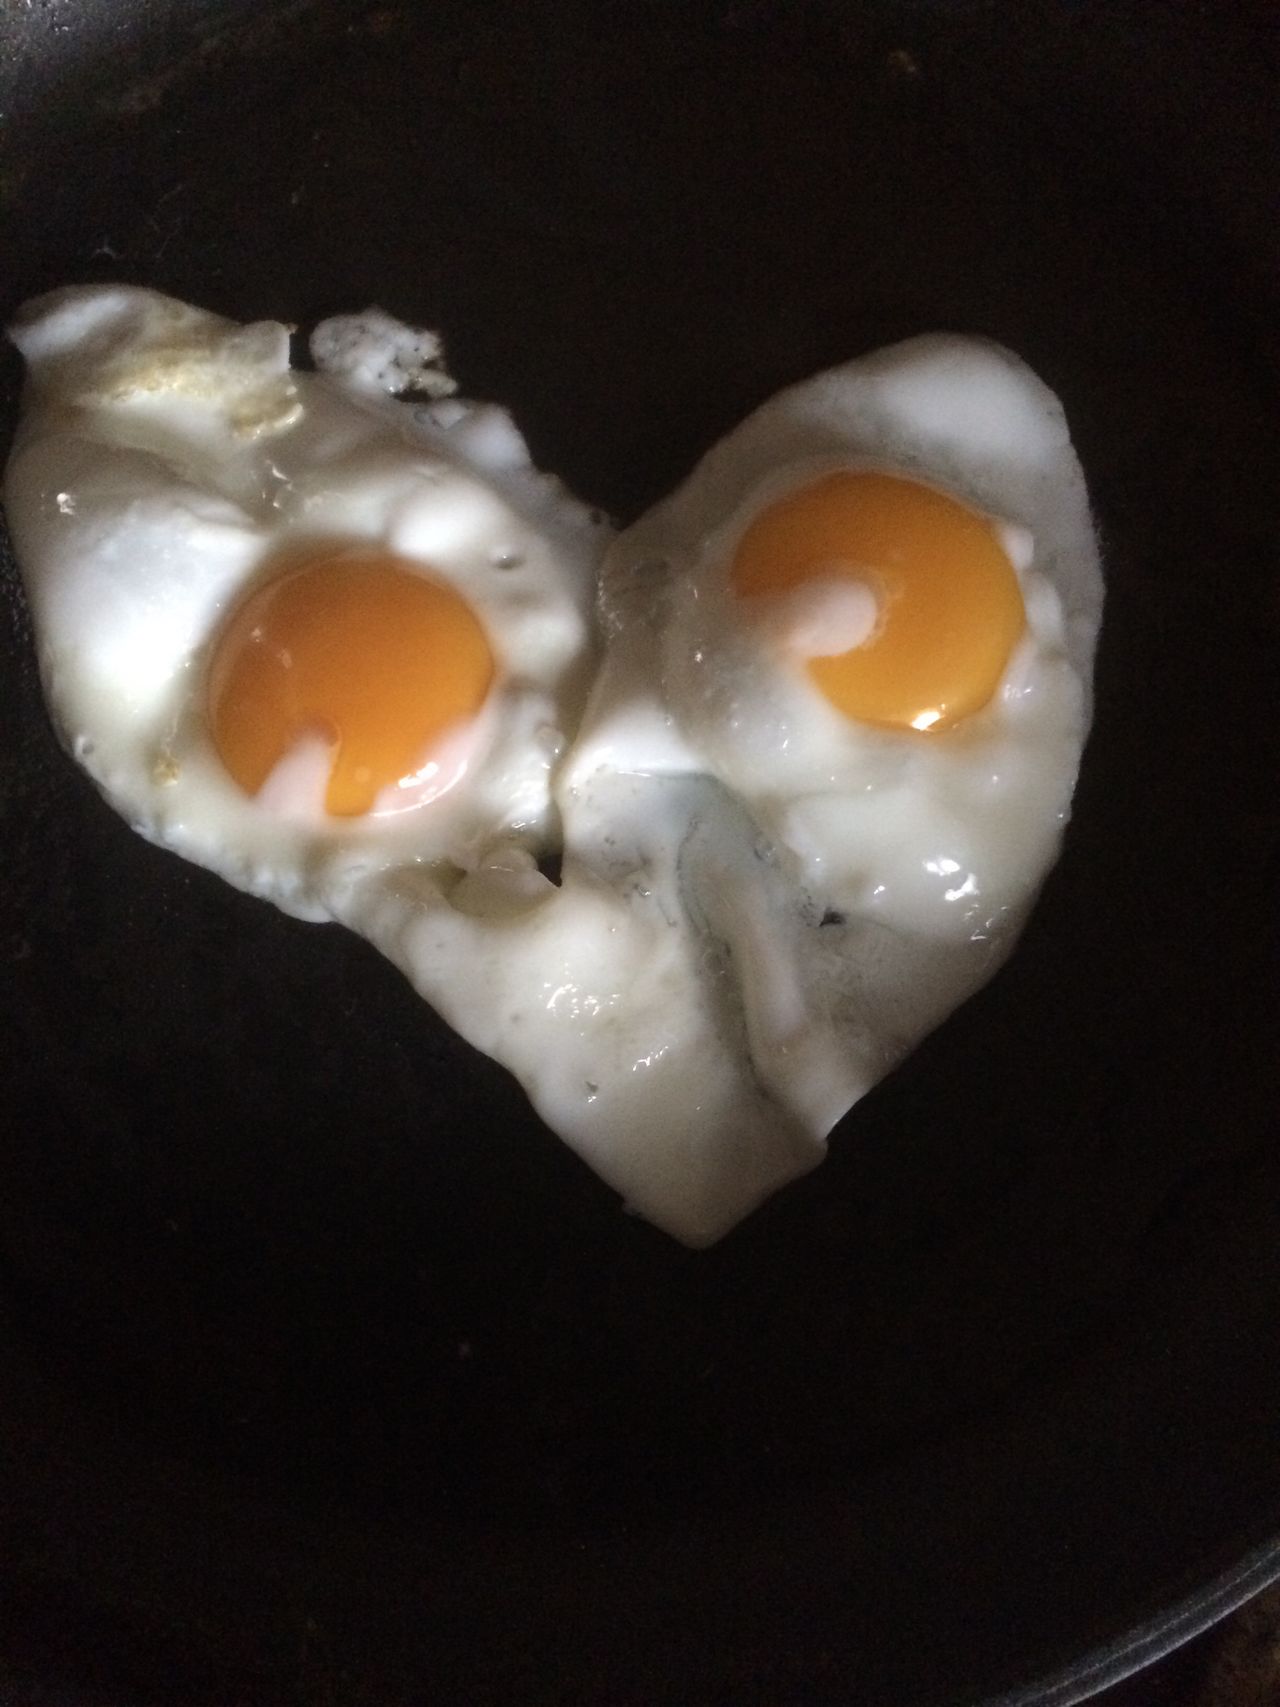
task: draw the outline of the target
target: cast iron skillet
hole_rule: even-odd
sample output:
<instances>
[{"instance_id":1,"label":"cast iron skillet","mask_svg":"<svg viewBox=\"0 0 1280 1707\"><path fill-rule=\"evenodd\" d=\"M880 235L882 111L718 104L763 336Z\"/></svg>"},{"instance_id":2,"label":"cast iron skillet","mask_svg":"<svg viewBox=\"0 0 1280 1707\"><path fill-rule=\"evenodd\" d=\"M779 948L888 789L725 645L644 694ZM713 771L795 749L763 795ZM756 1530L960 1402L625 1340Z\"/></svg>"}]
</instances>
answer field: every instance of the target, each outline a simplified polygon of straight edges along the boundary
<instances>
[{"instance_id":1,"label":"cast iron skillet","mask_svg":"<svg viewBox=\"0 0 1280 1707\"><path fill-rule=\"evenodd\" d=\"M137 279L237 315L307 320L371 301L443 329L465 390L512 405L541 461L624 518L660 495L713 439L777 386L887 340L936 326L994 335L1018 349L1064 398L1096 500L1109 566L1097 718L1065 854L1014 962L840 1128L830 1161L707 1254L688 1254L634 1219L538 1125L507 1078L449 1034L361 941L289 920L134 838L57 750L40 705L17 584L5 581L1 1213L4 1306L0 1641L13 1699L99 1703L684 1703L1073 1701L1198 1626L1280 1568L1280 1159L1276 1146L1276 286L1275 33L1267 9L1114 5L660 3L32 0L3 12L3 306L68 279Z\"/></svg>"}]
</instances>

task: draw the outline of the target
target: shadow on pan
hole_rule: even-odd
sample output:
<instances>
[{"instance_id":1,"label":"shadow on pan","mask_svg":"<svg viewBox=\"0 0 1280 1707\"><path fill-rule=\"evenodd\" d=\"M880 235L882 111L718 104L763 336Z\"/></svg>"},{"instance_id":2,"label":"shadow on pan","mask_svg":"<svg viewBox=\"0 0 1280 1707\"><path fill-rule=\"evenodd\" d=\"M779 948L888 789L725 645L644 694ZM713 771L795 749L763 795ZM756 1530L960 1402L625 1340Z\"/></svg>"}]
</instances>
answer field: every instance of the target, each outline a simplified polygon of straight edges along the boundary
<instances>
[{"instance_id":1,"label":"shadow on pan","mask_svg":"<svg viewBox=\"0 0 1280 1707\"><path fill-rule=\"evenodd\" d=\"M1075 1701L1280 1569L1280 1158L1276 1146L1276 268L1275 33L1261 6L1224 13L1074 5L516 3L48 4L0 20L6 312L31 292L74 279L143 281L237 316L307 320L372 302L443 330L464 391L508 403L544 464L624 519L663 493L717 436L778 386L895 337L938 327L990 334L1016 348L1063 397L1097 504L1110 578L1096 718L1066 851L1013 963L842 1125L830 1160L709 1253L689 1254L635 1220L534 1120L511 1081L446 1031L366 945L334 929L298 925L132 837L60 754L43 715L12 565L4 583L0 1222L4 1336L0 1667L31 1700L144 1704L843 1702L942 1707L1029 1688L1028 1700ZM5 421L16 407L17 363L6 359Z\"/></svg>"}]
</instances>

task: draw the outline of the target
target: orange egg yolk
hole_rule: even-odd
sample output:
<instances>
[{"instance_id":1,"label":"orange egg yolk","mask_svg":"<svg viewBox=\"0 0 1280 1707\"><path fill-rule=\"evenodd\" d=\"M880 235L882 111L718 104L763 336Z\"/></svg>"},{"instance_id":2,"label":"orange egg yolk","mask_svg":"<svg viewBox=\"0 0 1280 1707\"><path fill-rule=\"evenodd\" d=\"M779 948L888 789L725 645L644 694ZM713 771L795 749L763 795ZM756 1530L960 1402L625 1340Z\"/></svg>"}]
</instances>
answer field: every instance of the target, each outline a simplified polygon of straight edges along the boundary
<instances>
[{"instance_id":1,"label":"orange egg yolk","mask_svg":"<svg viewBox=\"0 0 1280 1707\"><path fill-rule=\"evenodd\" d=\"M227 769L245 791L253 796L300 740L319 737L329 745L333 756L324 800L328 814L344 817L368 813L384 789L404 786L427 767L442 744L481 709L493 680L494 662L488 639L471 607L454 588L385 553L351 551L303 562L259 586L236 608L216 641L207 680L209 722L216 748Z\"/></svg>"},{"instance_id":2,"label":"orange egg yolk","mask_svg":"<svg viewBox=\"0 0 1280 1707\"><path fill-rule=\"evenodd\" d=\"M776 600L817 583L855 582L870 590L876 605L870 636L847 651L804 659L811 678L832 705L849 718L881 726L929 731L944 729L984 706L995 693L1026 619L1018 578L992 522L943 492L906 478L875 472L843 471L824 476L775 502L754 519L739 544L730 571L734 592L749 600Z\"/></svg>"}]
</instances>

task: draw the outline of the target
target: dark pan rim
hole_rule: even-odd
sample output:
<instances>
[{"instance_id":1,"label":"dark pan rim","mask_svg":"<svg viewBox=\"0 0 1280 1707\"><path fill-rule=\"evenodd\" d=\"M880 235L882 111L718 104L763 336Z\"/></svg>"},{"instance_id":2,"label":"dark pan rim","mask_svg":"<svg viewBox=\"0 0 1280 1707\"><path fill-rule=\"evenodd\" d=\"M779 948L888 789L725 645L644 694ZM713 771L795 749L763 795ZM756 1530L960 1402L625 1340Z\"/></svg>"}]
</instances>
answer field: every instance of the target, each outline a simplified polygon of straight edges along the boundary
<instances>
[{"instance_id":1,"label":"dark pan rim","mask_svg":"<svg viewBox=\"0 0 1280 1707\"><path fill-rule=\"evenodd\" d=\"M1231 1615L1280 1579L1280 1536L1251 1550L1204 1586L1132 1630L1093 1649L1043 1680L982 1701L979 1707L1073 1707L1144 1671Z\"/></svg>"}]
</instances>

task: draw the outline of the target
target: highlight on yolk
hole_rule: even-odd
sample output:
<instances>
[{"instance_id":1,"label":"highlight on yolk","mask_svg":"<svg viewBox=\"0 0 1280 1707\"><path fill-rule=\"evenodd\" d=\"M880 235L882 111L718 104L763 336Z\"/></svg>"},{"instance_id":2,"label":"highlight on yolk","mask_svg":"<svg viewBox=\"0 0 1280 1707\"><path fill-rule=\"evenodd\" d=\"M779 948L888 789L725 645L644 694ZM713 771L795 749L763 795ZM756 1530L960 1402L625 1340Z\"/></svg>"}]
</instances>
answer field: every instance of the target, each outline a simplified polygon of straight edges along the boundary
<instances>
[{"instance_id":1,"label":"highlight on yolk","mask_svg":"<svg viewBox=\"0 0 1280 1707\"><path fill-rule=\"evenodd\" d=\"M871 590L877 607L874 627L863 643L830 656L806 656L806 669L826 698L847 717L873 724L924 731L944 729L984 706L995 693L1026 618L1017 576L992 522L950 496L906 477L867 471L845 471L823 476L775 502L754 519L737 547L730 574L733 591L748 599L778 599L816 585L858 584Z\"/></svg>"},{"instance_id":2,"label":"highlight on yolk","mask_svg":"<svg viewBox=\"0 0 1280 1707\"><path fill-rule=\"evenodd\" d=\"M329 815L354 816L371 811L383 790L411 784L424 775L456 729L481 710L494 676L494 659L485 633L471 607L454 588L393 557L371 551L349 551L301 562L253 590L234 611L215 643L207 680L209 722L217 751L227 768L246 793L256 795L275 768L301 741L319 736L333 753L324 804Z\"/></svg>"}]
</instances>

